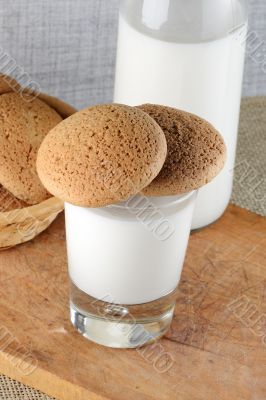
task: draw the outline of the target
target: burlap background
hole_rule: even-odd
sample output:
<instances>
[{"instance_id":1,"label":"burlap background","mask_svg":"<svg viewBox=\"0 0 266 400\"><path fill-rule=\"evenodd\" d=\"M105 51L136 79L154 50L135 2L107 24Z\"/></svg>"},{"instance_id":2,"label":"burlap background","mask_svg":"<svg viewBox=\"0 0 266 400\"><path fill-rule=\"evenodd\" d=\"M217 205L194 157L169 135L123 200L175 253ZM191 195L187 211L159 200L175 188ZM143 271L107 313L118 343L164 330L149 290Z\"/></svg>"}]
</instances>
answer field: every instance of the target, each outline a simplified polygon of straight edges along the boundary
<instances>
[{"instance_id":1,"label":"burlap background","mask_svg":"<svg viewBox=\"0 0 266 400\"><path fill-rule=\"evenodd\" d=\"M255 97L253 98L247 98L242 101L238 143L234 181L234 188L232 198L232 203L266 217L266 97Z\"/></svg>"},{"instance_id":2,"label":"burlap background","mask_svg":"<svg viewBox=\"0 0 266 400\"><path fill-rule=\"evenodd\" d=\"M250 210L261 215L266 215L266 97L256 97L252 98L247 98L242 101L238 147L235 172L235 181L232 202L237 205ZM10 379L3 375L0 375L0 400L51 400L51 398L44 394Z\"/></svg>"}]
</instances>

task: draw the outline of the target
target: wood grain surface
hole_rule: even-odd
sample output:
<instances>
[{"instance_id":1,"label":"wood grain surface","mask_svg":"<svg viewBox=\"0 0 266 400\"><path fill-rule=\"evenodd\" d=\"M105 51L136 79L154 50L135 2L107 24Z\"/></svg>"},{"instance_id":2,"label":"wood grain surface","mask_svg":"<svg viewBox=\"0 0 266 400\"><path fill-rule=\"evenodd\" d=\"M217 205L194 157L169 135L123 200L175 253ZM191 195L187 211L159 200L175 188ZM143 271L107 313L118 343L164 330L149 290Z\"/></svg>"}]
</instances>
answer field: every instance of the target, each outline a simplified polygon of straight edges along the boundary
<instances>
[{"instance_id":1,"label":"wood grain surface","mask_svg":"<svg viewBox=\"0 0 266 400\"><path fill-rule=\"evenodd\" d=\"M266 262L265 258L266 240L266 219L231 205L224 216L210 227L192 234L180 285L174 321L168 335L154 345L137 350L122 350L105 348L90 342L76 333L69 322L68 299L68 289L63 216L59 217L50 228L32 241L0 253L0 274L1 284L0 311L1 315L0 332L0 371L61 400L103 399L122 400L173 400L264 400L266 396Z\"/></svg>"}]
</instances>

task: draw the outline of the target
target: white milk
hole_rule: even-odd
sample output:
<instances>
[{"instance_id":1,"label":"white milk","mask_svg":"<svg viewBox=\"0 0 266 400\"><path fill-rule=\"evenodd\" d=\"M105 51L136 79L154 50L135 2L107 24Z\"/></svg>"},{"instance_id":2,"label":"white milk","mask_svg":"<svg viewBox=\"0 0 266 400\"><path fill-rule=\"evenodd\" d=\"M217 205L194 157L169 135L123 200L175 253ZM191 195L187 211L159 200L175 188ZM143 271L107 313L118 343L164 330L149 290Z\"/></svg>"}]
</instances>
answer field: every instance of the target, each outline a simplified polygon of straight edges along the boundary
<instances>
[{"instance_id":1,"label":"white milk","mask_svg":"<svg viewBox=\"0 0 266 400\"><path fill-rule=\"evenodd\" d=\"M135 197L130 201L130 210L124 204L97 209L80 207L65 203L67 247L69 274L72 281L77 287L87 294L95 298L120 304L141 304L158 299L174 290L179 281L188 241L196 196L196 192L192 192L182 196L174 196L162 198L148 198ZM155 216L150 213L152 203Z\"/></svg>"},{"instance_id":2,"label":"white milk","mask_svg":"<svg viewBox=\"0 0 266 400\"><path fill-rule=\"evenodd\" d=\"M162 104L186 110L199 115L212 123L223 136L226 142L228 150L228 157L226 166L217 178L199 191L193 221L192 228L197 228L208 225L221 216L228 204L231 195L239 115L244 57L244 41L246 29L246 25L227 36L210 42L194 43L177 43L158 40L144 34L133 28L120 15L118 46L115 90L114 101L131 105L146 103Z\"/></svg>"}]
</instances>

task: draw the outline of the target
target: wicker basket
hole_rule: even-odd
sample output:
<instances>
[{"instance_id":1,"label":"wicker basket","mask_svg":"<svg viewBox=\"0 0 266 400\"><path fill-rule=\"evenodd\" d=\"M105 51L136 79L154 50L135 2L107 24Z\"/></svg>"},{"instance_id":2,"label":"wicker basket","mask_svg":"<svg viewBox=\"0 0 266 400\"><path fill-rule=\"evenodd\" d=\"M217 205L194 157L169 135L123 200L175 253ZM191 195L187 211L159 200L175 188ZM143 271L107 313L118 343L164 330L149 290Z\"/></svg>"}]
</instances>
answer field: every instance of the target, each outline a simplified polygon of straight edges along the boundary
<instances>
[{"instance_id":1,"label":"wicker basket","mask_svg":"<svg viewBox=\"0 0 266 400\"><path fill-rule=\"evenodd\" d=\"M63 210L64 206L63 201L54 197L52 197L36 205L35 205L20 209L0 213L0 250L2 250L23 243L32 239L47 228L55 219L59 213Z\"/></svg>"},{"instance_id":2,"label":"wicker basket","mask_svg":"<svg viewBox=\"0 0 266 400\"><path fill-rule=\"evenodd\" d=\"M35 237L43 231L54 221L57 216L64 208L63 201L54 197L52 197L36 205L4 212L0 212L0 250L3 250L30 240ZM68 117L76 111L73 107L56 98L41 93L38 97L53 108L64 118Z\"/></svg>"}]
</instances>

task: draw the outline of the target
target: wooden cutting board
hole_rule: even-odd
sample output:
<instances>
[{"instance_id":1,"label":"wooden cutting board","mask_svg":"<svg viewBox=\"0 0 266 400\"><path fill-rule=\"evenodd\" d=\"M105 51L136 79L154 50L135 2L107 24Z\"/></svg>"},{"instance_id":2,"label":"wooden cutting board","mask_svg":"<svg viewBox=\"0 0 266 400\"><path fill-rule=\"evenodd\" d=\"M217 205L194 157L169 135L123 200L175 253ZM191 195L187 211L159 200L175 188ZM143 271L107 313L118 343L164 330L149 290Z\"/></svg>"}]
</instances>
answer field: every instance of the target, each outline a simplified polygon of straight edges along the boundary
<instances>
[{"instance_id":1,"label":"wooden cutting board","mask_svg":"<svg viewBox=\"0 0 266 400\"><path fill-rule=\"evenodd\" d=\"M218 222L203 230L192 234L180 285L175 316L170 332L153 347L149 346L141 350L122 350L105 348L90 342L76 333L69 322L68 299L68 289L63 216L59 217L48 230L31 242L0 253L1 296L0 301L0 372L63 400L103 399L122 400L173 400L264 400L266 396L266 275L266 219L247 211L231 205L226 213Z\"/></svg>"}]
</instances>

